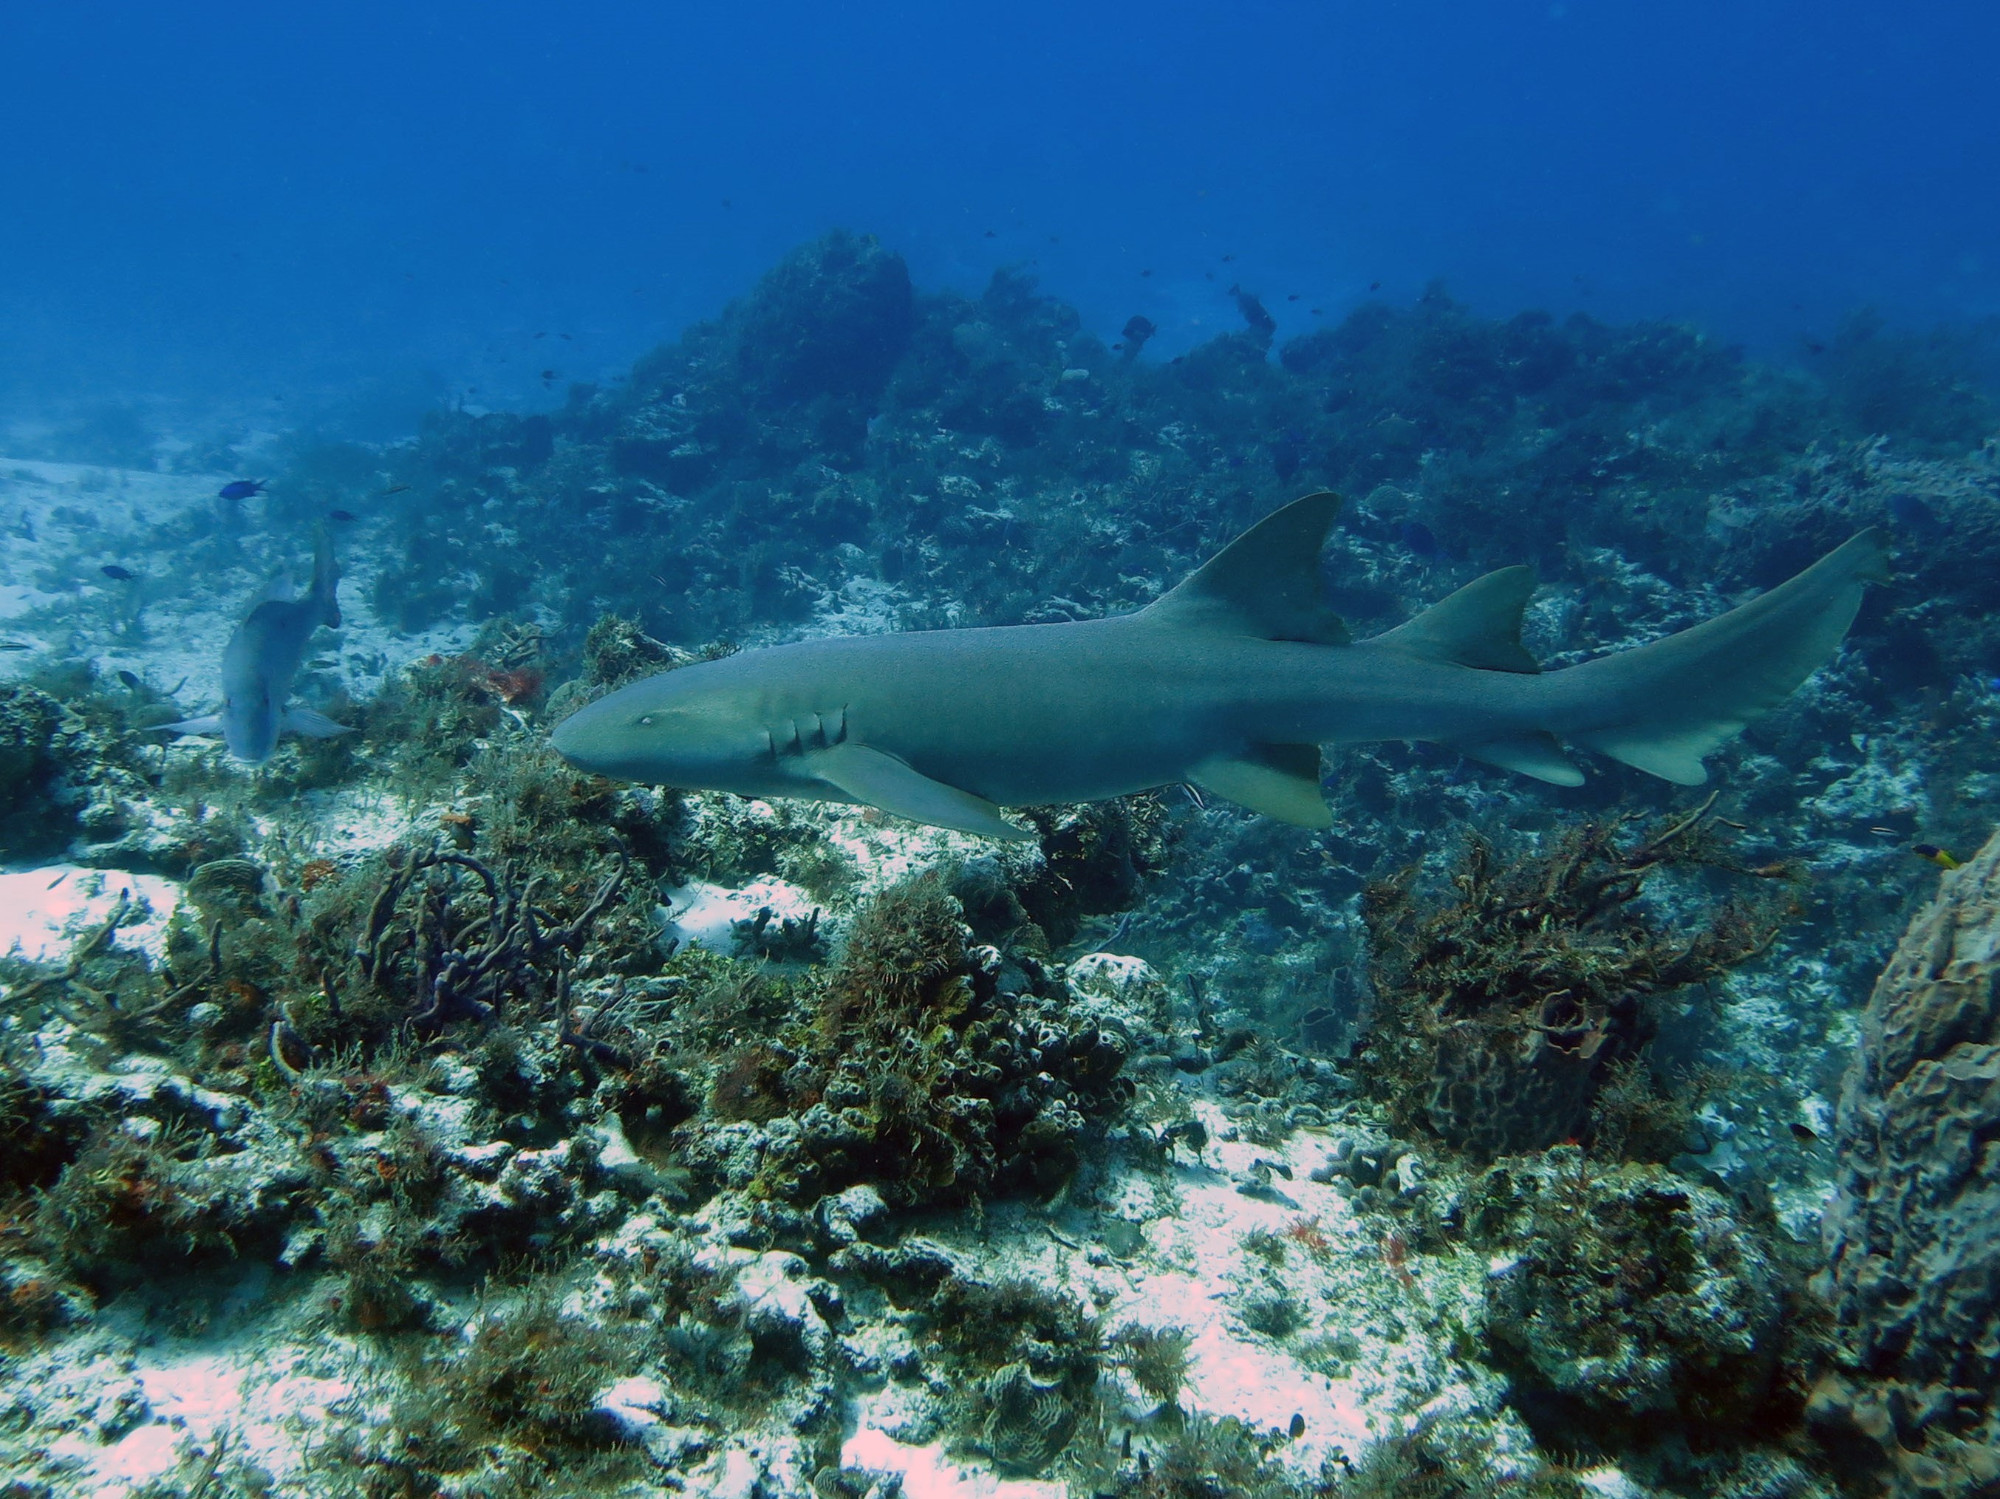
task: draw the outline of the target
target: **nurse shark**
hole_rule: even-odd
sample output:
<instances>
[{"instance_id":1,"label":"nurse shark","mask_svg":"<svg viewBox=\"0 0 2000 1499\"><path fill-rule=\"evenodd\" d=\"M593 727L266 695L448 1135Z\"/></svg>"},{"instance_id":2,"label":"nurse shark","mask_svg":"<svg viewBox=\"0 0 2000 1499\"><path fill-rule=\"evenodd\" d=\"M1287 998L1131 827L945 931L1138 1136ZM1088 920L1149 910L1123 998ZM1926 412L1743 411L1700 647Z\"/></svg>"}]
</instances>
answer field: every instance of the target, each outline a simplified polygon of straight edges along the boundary
<instances>
[{"instance_id":1,"label":"nurse shark","mask_svg":"<svg viewBox=\"0 0 2000 1499\"><path fill-rule=\"evenodd\" d=\"M1101 620L813 640L735 654L645 678L588 705L555 727L552 745L575 766L618 779L750 795L858 803L924 823L1015 841L1035 836L1001 815L1004 807L1097 800L1183 782L1289 823L1324 829L1332 820L1320 788L1321 748L1378 740L1424 740L1559 786L1581 784L1583 773L1561 748L1565 740L1680 785L1706 780L1703 757L1788 696L1837 650L1869 584L1887 577L1882 535L1863 531L1792 579L1719 616L1651 643L1545 674L1520 642L1521 615L1535 584L1525 566L1488 573L1390 632L1356 642L1324 597L1319 556L1341 500L1318 492L1272 513L1151 605Z\"/></svg>"}]
</instances>

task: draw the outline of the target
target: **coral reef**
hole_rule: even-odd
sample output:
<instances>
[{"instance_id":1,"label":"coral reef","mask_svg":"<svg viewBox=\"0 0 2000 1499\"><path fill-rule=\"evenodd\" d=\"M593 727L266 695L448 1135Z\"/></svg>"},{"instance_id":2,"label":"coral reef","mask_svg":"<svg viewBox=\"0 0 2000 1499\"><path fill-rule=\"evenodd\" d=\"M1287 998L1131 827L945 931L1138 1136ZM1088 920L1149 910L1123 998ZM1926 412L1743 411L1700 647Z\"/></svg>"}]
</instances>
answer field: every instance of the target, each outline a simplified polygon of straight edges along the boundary
<instances>
[{"instance_id":1,"label":"coral reef","mask_svg":"<svg viewBox=\"0 0 2000 1499\"><path fill-rule=\"evenodd\" d=\"M865 1181L897 1207L957 1202L998 1193L1053 1188L1073 1169L1084 1133L1130 1094L1118 1076L1126 1054L1114 1036L1064 1012L1066 993L1048 984L1015 993L1002 992L997 953L974 947L944 875L934 871L885 891L868 906L849 933L844 952L814 996L808 1024L784 1050L769 1045L739 1056L733 1093L770 1096L765 1108L788 1115L783 1132L769 1129L758 1181L762 1190L799 1205Z\"/></svg>"},{"instance_id":2,"label":"coral reef","mask_svg":"<svg viewBox=\"0 0 2000 1499\"><path fill-rule=\"evenodd\" d=\"M0 684L0 858L11 861L71 852L88 862L143 867L173 866L169 839L147 824L138 806L150 797L153 781L141 764L141 743L123 708L87 673L79 680L47 682L56 692L25 684Z\"/></svg>"},{"instance_id":3,"label":"coral reef","mask_svg":"<svg viewBox=\"0 0 2000 1499\"><path fill-rule=\"evenodd\" d=\"M1842 1091L1838 1118L1839 1180L1824 1223L1829 1264L1824 1282L1845 1342L1846 1367L1827 1378L1814 1394L1812 1415L1864 1457L1888 1493L1966 1496L1991 1492L2000 1479L2000 1353L1996 1354L2000 1275L2000 1161L1994 1146L2000 1115L2000 836L1964 867L1946 876L1937 898L1916 916L1873 992L1862 1018L1860 1050Z\"/></svg>"},{"instance_id":4,"label":"coral reef","mask_svg":"<svg viewBox=\"0 0 2000 1499\"><path fill-rule=\"evenodd\" d=\"M1515 1378L1512 1399L1538 1433L1561 1448L1611 1450L1675 1443L1701 1450L1725 1447L1748 1432L1785 1427L1786 1392L1779 1377L1787 1274L1759 1230L1719 1193L1654 1166L1598 1167L1578 1148L1565 1145L1539 1159L1495 1165L1480 1178L1463 1206L1468 1237L1502 1261L1488 1283L1485 1337L1495 1363Z\"/></svg>"},{"instance_id":5,"label":"coral reef","mask_svg":"<svg viewBox=\"0 0 2000 1499\"><path fill-rule=\"evenodd\" d=\"M971 1478L1121 1495L1832 1494L1838 1485L1971 1494L1990 1481L1981 1054L1991 854L1956 877L1879 990L1839 1128L1830 1107L1856 1002L1941 860L1976 846L1994 822L2000 450L1962 345L1857 322L1802 372L1763 367L1681 326L1475 315L1438 288L1281 343L1253 286L1214 290L1232 330L1168 359L1142 316L1111 349L1017 270L974 295L917 289L891 250L842 234L801 247L711 322L543 414L439 410L406 442L205 436L160 470L0 464L0 552L12 568L0 682L0 851L14 952L0 956L0 1464L23 1492L927 1494ZM609 785L558 763L545 730L577 705L643 675L794 636L1084 618L1144 604L1251 519L1320 485L1351 495L1325 577L1358 636L1494 566L1531 560L1545 577L1527 632L1553 667L1707 615L1867 523L1892 531L1903 585L1873 597L1839 660L1714 761L1725 794L1701 811L1614 766L1573 791L1519 783L1437 748L1376 745L1328 761L1333 829L1307 832L1170 789L1096 805L1026 809L1038 837L1003 849L849 808ZM282 748L256 772L147 728L203 709L229 624L327 511L338 510L348 626L308 654L299 691L358 732ZM1840 1152L1827 1285L1847 1343L1835 1368L1798 1280ZM158 434L111 410L94 435L107 462L145 460ZM205 462L270 476L267 496L218 514Z\"/></svg>"}]
</instances>

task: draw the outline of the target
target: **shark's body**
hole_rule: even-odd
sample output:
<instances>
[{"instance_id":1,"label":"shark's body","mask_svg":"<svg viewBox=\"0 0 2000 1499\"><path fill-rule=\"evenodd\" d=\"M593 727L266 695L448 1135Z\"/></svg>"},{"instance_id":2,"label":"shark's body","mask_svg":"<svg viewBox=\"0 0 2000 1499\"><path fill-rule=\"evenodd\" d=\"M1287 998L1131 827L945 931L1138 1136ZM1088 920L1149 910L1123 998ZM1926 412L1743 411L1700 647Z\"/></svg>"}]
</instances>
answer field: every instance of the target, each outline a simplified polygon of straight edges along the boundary
<instances>
[{"instance_id":1,"label":"shark's body","mask_svg":"<svg viewBox=\"0 0 2000 1499\"><path fill-rule=\"evenodd\" d=\"M1185 781L1289 822L1325 827L1331 819L1319 789L1319 746L1387 739L1424 739L1562 785L1583 779L1556 742L1563 737L1681 784L1705 779L1701 757L1791 692L1834 651L1856 612L1865 584L1884 575L1881 539L1867 531L1789 582L1714 620L1649 645L1544 676L1519 643L1520 616L1533 582L1523 567L1487 575L1395 631L1355 644L1322 599L1318 557L1339 499L1321 493L1277 511L1148 608L1100 621L813 640L685 667L632 684L581 710L556 728L554 746L576 765L619 778L752 795L858 802L931 823L1004 838L1029 836L1000 815L1000 807L1100 799Z\"/></svg>"},{"instance_id":2,"label":"shark's body","mask_svg":"<svg viewBox=\"0 0 2000 1499\"><path fill-rule=\"evenodd\" d=\"M225 646L221 666L223 702L217 713L162 726L167 731L185 734L220 734L234 758L260 764L272 755L281 732L290 731L313 737L327 737L351 731L308 708L288 708L291 686L317 628L340 628L341 616L337 599L338 570L329 539L323 532L317 542L312 583L303 598L267 598L257 604L233 633Z\"/></svg>"}]
</instances>

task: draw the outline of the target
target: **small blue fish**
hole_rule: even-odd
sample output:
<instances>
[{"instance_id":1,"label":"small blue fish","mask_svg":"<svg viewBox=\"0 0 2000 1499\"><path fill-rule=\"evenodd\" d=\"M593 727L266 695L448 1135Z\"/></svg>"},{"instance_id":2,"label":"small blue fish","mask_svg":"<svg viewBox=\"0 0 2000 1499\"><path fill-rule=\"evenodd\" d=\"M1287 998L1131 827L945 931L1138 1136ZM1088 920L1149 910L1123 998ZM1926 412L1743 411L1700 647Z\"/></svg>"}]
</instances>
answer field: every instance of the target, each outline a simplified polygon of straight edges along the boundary
<instances>
[{"instance_id":1,"label":"small blue fish","mask_svg":"<svg viewBox=\"0 0 2000 1499\"><path fill-rule=\"evenodd\" d=\"M218 492L218 497L225 500L235 502L244 500L263 493L266 487L265 480L236 480L225 485Z\"/></svg>"},{"instance_id":2,"label":"small blue fish","mask_svg":"<svg viewBox=\"0 0 2000 1499\"><path fill-rule=\"evenodd\" d=\"M1429 527L1419 520L1402 520L1395 528L1396 539L1407 549L1427 561L1443 560L1449 555Z\"/></svg>"}]
</instances>

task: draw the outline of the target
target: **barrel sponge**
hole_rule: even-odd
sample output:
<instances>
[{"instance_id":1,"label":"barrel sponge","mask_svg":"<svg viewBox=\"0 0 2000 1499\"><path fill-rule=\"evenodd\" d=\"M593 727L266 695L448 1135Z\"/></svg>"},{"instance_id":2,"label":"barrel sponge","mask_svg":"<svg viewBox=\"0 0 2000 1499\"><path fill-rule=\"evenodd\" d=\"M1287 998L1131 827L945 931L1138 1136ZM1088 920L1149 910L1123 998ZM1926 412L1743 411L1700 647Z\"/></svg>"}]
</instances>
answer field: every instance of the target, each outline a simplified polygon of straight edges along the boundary
<instances>
[{"instance_id":1,"label":"barrel sponge","mask_svg":"<svg viewBox=\"0 0 2000 1499\"><path fill-rule=\"evenodd\" d=\"M2000 1490L2000 1232L2000 993L2000 834L1972 862L1945 876L1937 897L1916 916L1876 985L1863 1016L1859 1052L1844 1082L1837 1123L1839 1181L1823 1223L1828 1262L1820 1286L1835 1309L1843 1339L1846 1366L1820 1382L1811 1411L1826 1433L1881 1461L1883 1487L1892 1495L1967 1496Z\"/></svg>"}]
</instances>

